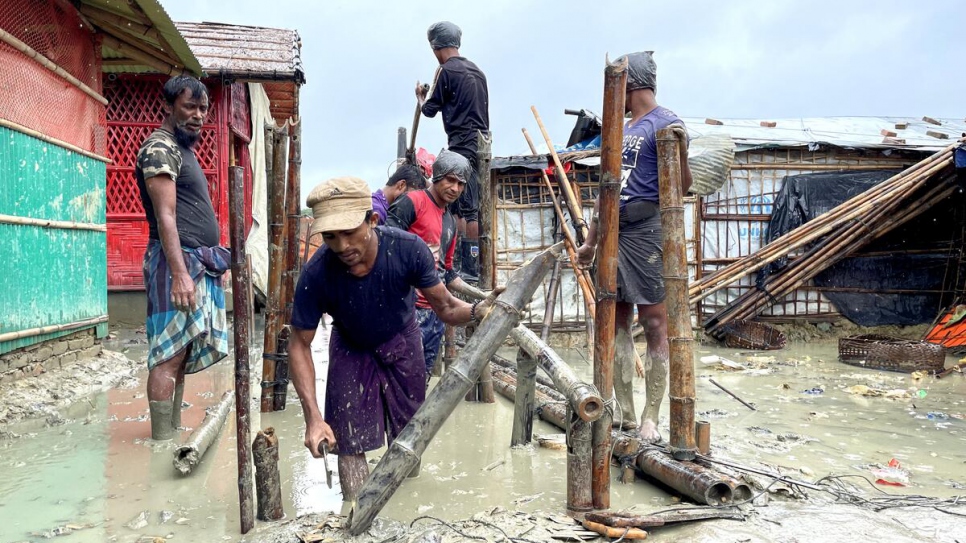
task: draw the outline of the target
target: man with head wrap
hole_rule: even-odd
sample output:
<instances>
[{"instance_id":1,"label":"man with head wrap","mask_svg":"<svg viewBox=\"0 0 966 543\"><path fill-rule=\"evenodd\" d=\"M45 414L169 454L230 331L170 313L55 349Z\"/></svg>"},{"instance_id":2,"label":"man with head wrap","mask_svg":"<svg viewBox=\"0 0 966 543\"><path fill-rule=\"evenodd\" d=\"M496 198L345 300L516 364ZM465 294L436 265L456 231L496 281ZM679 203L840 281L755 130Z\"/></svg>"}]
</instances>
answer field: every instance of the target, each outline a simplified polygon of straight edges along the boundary
<instances>
[{"instance_id":1,"label":"man with head wrap","mask_svg":"<svg viewBox=\"0 0 966 543\"><path fill-rule=\"evenodd\" d=\"M320 442L326 442L330 449L337 450L340 480L345 500L352 501L368 472L364 452L377 449L396 437L425 399L425 369L420 336L414 313L415 288L420 288L428 303L444 322L455 326L482 319L492 305L493 298L471 305L452 296L439 280L433 256L426 244L416 236L393 228L378 226L371 207L371 193L366 182L350 176L327 181L312 190L306 201L315 216L311 233L322 233L324 244L303 268L296 288L291 322L294 330L288 345L292 380L302 405L306 424L305 445L315 458L321 457ZM329 342L329 365L326 383L324 419L317 403L311 345L323 314L331 315L333 324Z\"/></svg>"},{"instance_id":2,"label":"man with head wrap","mask_svg":"<svg viewBox=\"0 0 966 543\"><path fill-rule=\"evenodd\" d=\"M488 91L485 75L475 64L460 55L461 29L451 22L440 22L432 25L426 34L440 66L437 70L431 94L417 82L416 94L425 115L432 118L441 111L444 128L447 134L449 150L461 155L468 160L471 172L465 188L458 201L451 205L451 210L460 220L462 232L466 232L460 248L461 272L474 279L478 276L478 242L479 234L478 219L479 205L478 158L477 132L489 132Z\"/></svg>"},{"instance_id":3,"label":"man with head wrap","mask_svg":"<svg viewBox=\"0 0 966 543\"><path fill-rule=\"evenodd\" d=\"M683 124L676 114L656 103L656 68L651 51L627 54L628 70L625 107L633 118L625 125L622 152L622 187L620 195L620 210L616 320L615 395L622 409L625 426L632 426L634 415L632 381L634 371L633 354L634 345L630 330L636 305L640 324L644 327L647 344L646 369L646 403L640 419L639 434L647 441L661 440L657 427L660 406L666 389L668 366L667 314L664 299L661 220L658 211L658 176L656 132L672 124ZM597 205L586 241L577 251L580 266L589 266L594 257L597 240ZM682 190L685 194L692 183L686 149L682 158Z\"/></svg>"},{"instance_id":4,"label":"man with head wrap","mask_svg":"<svg viewBox=\"0 0 966 543\"><path fill-rule=\"evenodd\" d=\"M418 235L428 245L434 256L438 273L446 286L461 280L452 268L456 244L456 222L448 207L457 200L463 191L470 173L468 160L453 151L442 151L434 163L432 184L426 189L407 193L399 197L390 208L387 225ZM421 332L427 377L431 372L438 353L445 326L421 292L417 290L416 314Z\"/></svg>"}]
</instances>

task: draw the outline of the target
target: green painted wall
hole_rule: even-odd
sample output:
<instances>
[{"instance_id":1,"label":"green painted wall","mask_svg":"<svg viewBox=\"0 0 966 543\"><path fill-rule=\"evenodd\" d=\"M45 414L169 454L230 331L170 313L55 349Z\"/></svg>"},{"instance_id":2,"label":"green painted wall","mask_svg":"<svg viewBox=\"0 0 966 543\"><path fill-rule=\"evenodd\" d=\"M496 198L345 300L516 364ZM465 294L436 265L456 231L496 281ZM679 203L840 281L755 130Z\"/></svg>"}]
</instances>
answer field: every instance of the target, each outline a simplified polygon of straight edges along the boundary
<instances>
[{"instance_id":1,"label":"green painted wall","mask_svg":"<svg viewBox=\"0 0 966 543\"><path fill-rule=\"evenodd\" d=\"M68 323L98 317L107 313L107 263L106 232L5 224L0 221L0 333ZM106 224L106 164L10 129L0 126L0 214L51 220ZM48 334L0 343L0 354L59 335Z\"/></svg>"}]
</instances>

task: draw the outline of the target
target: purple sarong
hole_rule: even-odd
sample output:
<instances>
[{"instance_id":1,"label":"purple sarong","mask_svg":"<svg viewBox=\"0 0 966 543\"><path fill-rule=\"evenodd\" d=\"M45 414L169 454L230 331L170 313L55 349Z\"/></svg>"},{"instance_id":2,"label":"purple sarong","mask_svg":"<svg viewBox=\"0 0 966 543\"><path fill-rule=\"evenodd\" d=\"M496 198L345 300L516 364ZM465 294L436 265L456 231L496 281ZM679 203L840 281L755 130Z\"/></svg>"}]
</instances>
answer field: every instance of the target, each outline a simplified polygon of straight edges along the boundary
<instances>
[{"instance_id":1,"label":"purple sarong","mask_svg":"<svg viewBox=\"0 0 966 543\"><path fill-rule=\"evenodd\" d=\"M354 455L381 448L388 433L390 443L402 430L425 400L426 374L420 330L414 317L399 334L373 350L361 350L347 343L339 333L338 328L333 327L329 343L329 364L325 397L325 419L335 434L339 455Z\"/></svg>"}]
</instances>

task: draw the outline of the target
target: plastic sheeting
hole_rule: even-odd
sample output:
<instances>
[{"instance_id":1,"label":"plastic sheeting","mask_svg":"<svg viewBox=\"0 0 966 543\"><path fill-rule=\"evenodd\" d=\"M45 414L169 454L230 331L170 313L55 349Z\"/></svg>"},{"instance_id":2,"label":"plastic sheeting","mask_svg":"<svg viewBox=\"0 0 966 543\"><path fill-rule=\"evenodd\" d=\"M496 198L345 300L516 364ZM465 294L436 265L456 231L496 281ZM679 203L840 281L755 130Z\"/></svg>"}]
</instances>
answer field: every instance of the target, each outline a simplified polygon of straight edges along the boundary
<instances>
[{"instance_id":1,"label":"plastic sheeting","mask_svg":"<svg viewBox=\"0 0 966 543\"><path fill-rule=\"evenodd\" d=\"M617 60L626 59L628 63L626 90L631 91L649 88L657 92L656 86L657 80L657 69L656 64L653 58L653 51L646 51L627 54Z\"/></svg>"}]
</instances>

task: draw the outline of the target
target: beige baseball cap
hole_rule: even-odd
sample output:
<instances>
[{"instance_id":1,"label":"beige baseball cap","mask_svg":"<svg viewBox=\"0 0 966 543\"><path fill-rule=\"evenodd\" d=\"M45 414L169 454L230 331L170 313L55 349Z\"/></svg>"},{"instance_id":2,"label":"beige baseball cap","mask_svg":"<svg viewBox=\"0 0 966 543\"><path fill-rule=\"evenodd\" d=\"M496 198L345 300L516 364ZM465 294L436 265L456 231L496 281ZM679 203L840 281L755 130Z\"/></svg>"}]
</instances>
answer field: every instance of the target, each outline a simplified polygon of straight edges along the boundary
<instances>
[{"instance_id":1,"label":"beige baseball cap","mask_svg":"<svg viewBox=\"0 0 966 543\"><path fill-rule=\"evenodd\" d=\"M368 185L364 180L354 177L340 177L327 180L314 188L307 198L306 202L313 212L314 219L311 231L312 235L322 232L330 231L351 230L357 228L364 220L367 212L372 209L371 191Z\"/></svg>"}]
</instances>

